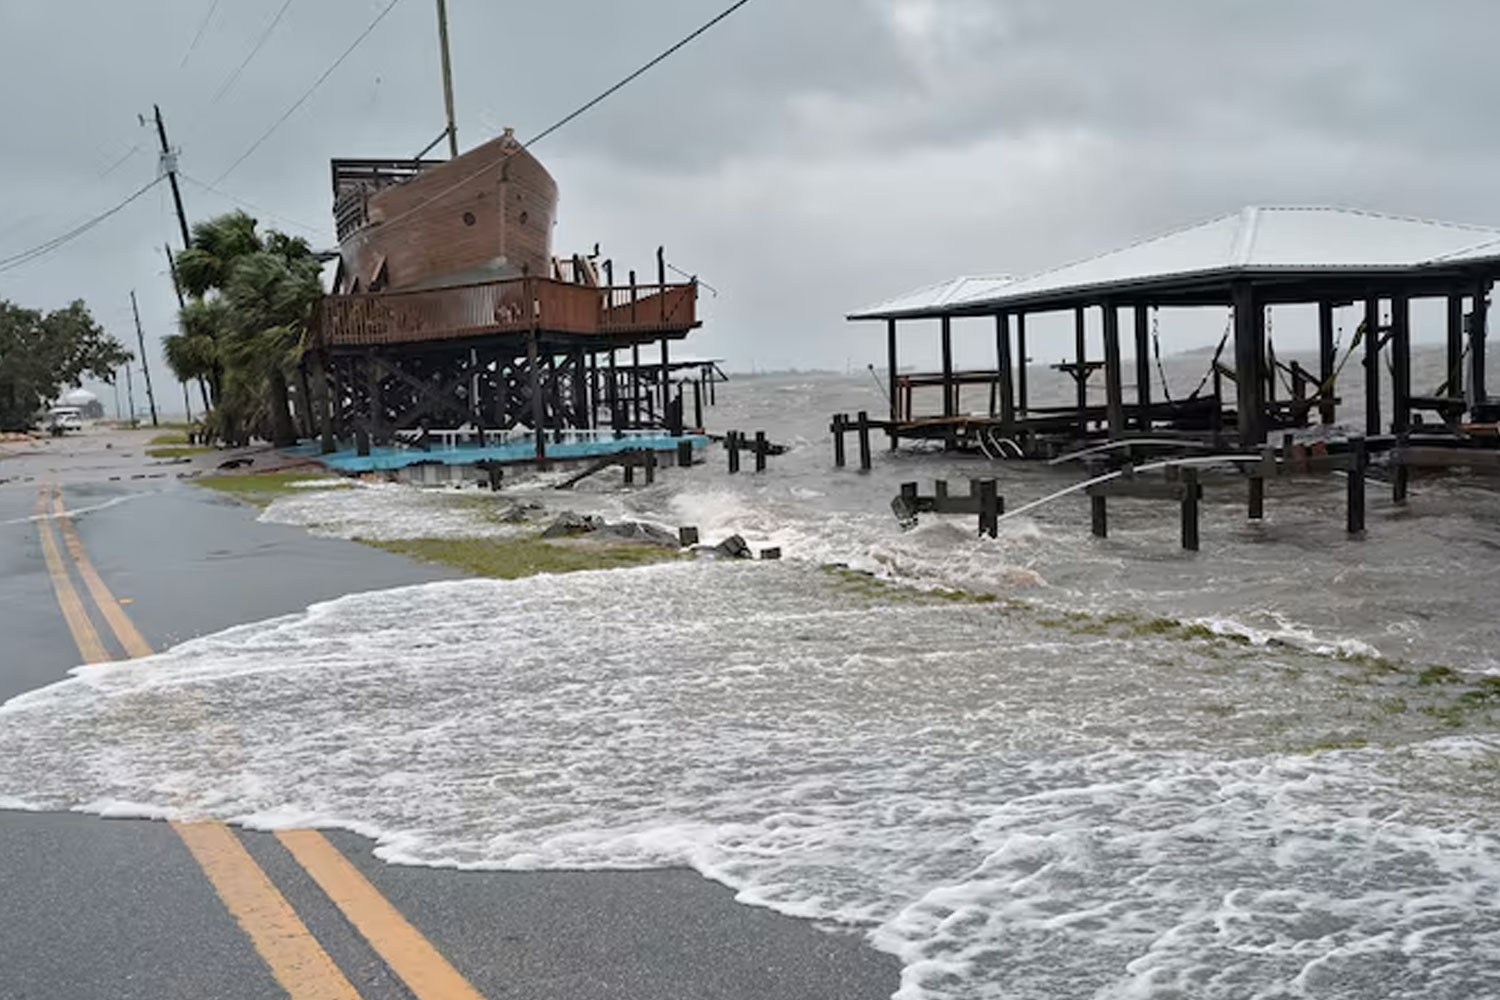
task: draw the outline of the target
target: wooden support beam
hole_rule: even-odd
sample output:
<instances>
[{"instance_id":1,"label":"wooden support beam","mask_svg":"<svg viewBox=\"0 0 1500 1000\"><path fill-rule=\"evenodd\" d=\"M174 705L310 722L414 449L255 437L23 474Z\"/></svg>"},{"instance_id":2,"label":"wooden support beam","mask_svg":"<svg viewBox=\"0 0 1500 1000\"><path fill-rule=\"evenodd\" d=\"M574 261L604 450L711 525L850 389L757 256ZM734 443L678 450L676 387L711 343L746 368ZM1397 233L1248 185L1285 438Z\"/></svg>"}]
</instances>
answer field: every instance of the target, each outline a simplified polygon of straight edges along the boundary
<instances>
[{"instance_id":1,"label":"wooden support beam","mask_svg":"<svg viewBox=\"0 0 1500 1000\"><path fill-rule=\"evenodd\" d=\"M728 473L737 474L740 470L740 449L741 443L740 432L732 430L727 433L725 441L728 461Z\"/></svg>"},{"instance_id":2,"label":"wooden support beam","mask_svg":"<svg viewBox=\"0 0 1500 1000\"><path fill-rule=\"evenodd\" d=\"M1187 466L1181 469L1180 481L1183 488L1181 503L1181 545L1184 550L1195 552L1199 550L1200 504L1202 494L1197 467Z\"/></svg>"},{"instance_id":3,"label":"wooden support beam","mask_svg":"<svg viewBox=\"0 0 1500 1000\"><path fill-rule=\"evenodd\" d=\"M999 390L999 416L1002 427L1002 432L1008 435L1015 419L1015 406L1012 376L1013 365L1010 346L1009 322L1007 313L1002 312L996 315L996 340L997 378Z\"/></svg>"},{"instance_id":4,"label":"wooden support beam","mask_svg":"<svg viewBox=\"0 0 1500 1000\"><path fill-rule=\"evenodd\" d=\"M940 320L941 328L942 386L943 396L943 416L948 417L956 415L957 400L952 380L953 372L951 318L944 315Z\"/></svg>"},{"instance_id":5,"label":"wooden support beam","mask_svg":"<svg viewBox=\"0 0 1500 1000\"><path fill-rule=\"evenodd\" d=\"M1411 407L1411 376L1409 299L1405 292L1399 292L1391 298L1392 316L1390 346L1393 390L1392 395L1392 432L1398 435L1404 434L1410 429Z\"/></svg>"},{"instance_id":6,"label":"wooden support beam","mask_svg":"<svg viewBox=\"0 0 1500 1000\"><path fill-rule=\"evenodd\" d=\"M1084 307L1080 306L1075 309L1075 357L1078 367L1076 382L1077 431L1080 437L1086 435L1088 422L1087 413L1087 387L1085 374L1086 352L1086 317Z\"/></svg>"},{"instance_id":7,"label":"wooden support beam","mask_svg":"<svg viewBox=\"0 0 1500 1000\"><path fill-rule=\"evenodd\" d=\"M1124 437L1128 429L1125 425L1123 398L1122 358L1120 344L1118 306L1112 302L1106 302L1101 306L1105 360L1106 410L1110 437L1117 440Z\"/></svg>"},{"instance_id":8,"label":"wooden support beam","mask_svg":"<svg viewBox=\"0 0 1500 1000\"><path fill-rule=\"evenodd\" d=\"M1333 390L1331 383L1336 368L1335 341L1334 304L1328 300L1319 301L1319 386L1328 393L1321 400L1319 404L1320 423L1324 425L1332 424L1335 419L1335 406L1332 400Z\"/></svg>"},{"instance_id":9,"label":"wooden support beam","mask_svg":"<svg viewBox=\"0 0 1500 1000\"><path fill-rule=\"evenodd\" d=\"M1365 483L1368 461L1366 441L1364 437L1356 436L1350 439L1349 468L1347 482L1347 532L1352 535L1364 534L1365 529Z\"/></svg>"},{"instance_id":10,"label":"wooden support beam","mask_svg":"<svg viewBox=\"0 0 1500 1000\"><path fill-rule=\"evenodd\" d=\"M1464 308L1464 298L1460 295L1449 295L1446 300L1446 343L1445 388L1439 395L1451 397L1462 397L1464 385L1463 374L1463 364L1464 348L1463 342Z\"/></svg>"},{"instance_id":11,"label":"wooden support beam","mask_svg":"<svg viewBox=\"0 0 1500 1000\"><path fill-rule=\"evenodd\" d=\"M1490 280L1487 276L1479 282L1475 290L1473 311L1471 315L1469 339L1469 355L1470 375L1469 398L1471 411L1476 406L1484 405L1488 398L1485 373L1487 346L1488 301Z\"/></svg>"},{"instance_id":12,"label":"wooden support beam","mask_svg":"<svg viewBox=\"0 0 1500 1000\"><path fill-rule=\"evenodd\" d=\"M756 431L754 441L755 472L760 473L766 471L768 449L765 431Z\"/></svg>"},{"instance_id":13,"label":"wooden support beam","mask_svg":"<svg viewBox=\"0 0 1500 1000\"><path fill-rule=\"evenodd\" d=\"M542 395L543 389L540 382L540 362L537 338L537 331L533 328L527 340L527 370L531 407L531 415L535 437L538 467L545 468L546 460L546 445L544 400Z\"/></svg>"},{"instance_id":14,"label":"wooden support beam","mask_svg":"<svg viewBox=\"0 0 1500 1000\"><path fill-rule=\"evenodd\" d=\"M1150 327L1149 308L1143 304L1137 304L1134 309L1135 359L1137 390L1137 402L1140 409L1137 424L1139 430L1144 433L1149 433L1151 426L1149 408L1151 404Z\"/></svg>"},{"instance_id":15,"label":"wooden support beam","mask_svg":"<svg viewBox=\"0 0 1500 1000\"><path fill-rule=\"evenodd\" d=\"M843 413L833 415L831 428L833 437L834 449L834 463L836 468L844 468L846 463L845 440L844 436L846 428L847 418Z\"/></svg>"},{"instance_id":16,"label":"wooden support beam","mask_svg":"<svg viewBox=\"0 0 1500 1000\"><path fill-rule=\"evenodd\" d=\"M1017 393L1016 406L1019 414L1024 417L1029 408L1028 389L1028 361L1026 335L1026 314L1021 312L1016 314L1016 350L1014 362L1017 374Z\"/></svg>"},{"instance_id":17,"label":"wooden support beam","mask_svg":"<svg viewBox=\"0 0 1500 1000\"><path fill-rule=\"evenodd\" d=\"M870 472L872 467L871 458L870 423L867 411L859 411L857 415L857 430L860 465L860 472Z\"/></svg>"},{"instance_id":18,"label":"wooden support beam","mask_svg":"<svg viewBox=\"0 0 1500 1000\"><path fill-rule=\"evenodd\" d=\"M1247 449L1257 448L1265 439L1265 408L1264 404L1265 370L1265 346L1264 312L1256 298L1253 286L1247 281L1239 281L1233 287L1237 410L1240 445Z\"/></svg>"},{"instance_id":19,"label":"wooden support beam","mask_svg":"<svg viewBox=\"0 0 1500 1000\"><path fill-rule=\"evenodd\" d=\"M1380 363L1380 333L1379 298L1371 296L1364 300L1364 318L1365 334L1364 343L1366 435L1377 435L1381 433L1380 395L1379 388L1381 380Z\"/></svg>"},{"instance_id":20,"label":"wooden support beam","mask_svg":"<svg viewBox=\"0 0 1500 1000\"><path fill-rule=\"evenodd\" d=\"M890 411L888 432L889 436L889 447L894 451L897 444L896 422L900 419L897 406L898 398L897 372L898 368L897 333L897 320L893 318L887 321L888 400Z\"/></svg>"},{"instance_id":21,"label":"wooden support beam","mask_svg":"<svg viewBox=\"0 0 1500 1000\"><path fill-rule=\"evenodd\" d=\"M1107 503L1106 496L1102 494L1090 494L1091 514L1091 531L1094 537L1101 538L1107 538L1108 532Z\"/></svg>"},{"instance_id":22,"label":"wooden support beam","mask_svg":"<svg viewBox=\"0 0 1500 1000\"><path fill-rule=\"evenodd\" d=\"M985 478L971 483L971 492L977 492L979 503L979 535L993 538L997 537L999 516L1002 508L1002 503L998 494L996 479Z\"/></svg>"},{"instance_id":23,"label":"wooden support beam","mask_svg":"<svg viewBox=\"0 0 1500 1000\"><path fill-rule=\"evenodd\" d=\"M671 380L669 362L669 339L664 335L660 341L660 356L661 366L659 375L661 406L661 413L666 414L670 405L671 393L670 388Z\"/></svg>"}]
</instances>

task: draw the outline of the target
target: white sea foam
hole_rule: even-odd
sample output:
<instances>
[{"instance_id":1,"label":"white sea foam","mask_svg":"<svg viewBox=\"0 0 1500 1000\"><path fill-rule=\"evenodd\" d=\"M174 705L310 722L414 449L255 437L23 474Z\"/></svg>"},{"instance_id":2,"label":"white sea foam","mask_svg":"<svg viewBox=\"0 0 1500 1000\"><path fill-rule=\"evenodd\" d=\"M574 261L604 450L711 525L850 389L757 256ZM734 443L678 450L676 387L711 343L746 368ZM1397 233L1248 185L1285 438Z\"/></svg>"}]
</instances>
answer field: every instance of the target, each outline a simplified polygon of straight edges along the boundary
<instances>
[{"instance_id":1,"label":"white sea foam","mask_svg":"<svg viewBox=\"0 0 1500 1000\"><path fill-rule=\"evenodd\" d=\"M299 492L276 498L259 517L266 522L303 526L318 535L383 541L416 538L505 537L526 533L525 527L501 523L487 515L505 510L509 501L490 493L426 490L398 483L360 483L349 489L351 480L337 480L332 488L307 487Z\"/></svg>"},{"instance_id":2,"label":"white sea foam","mask_svg":"<svg viewBox=\"0 0 1500 1000\"><path fill-rule=\"evenodd\" d=\"M1306 754L1286 750L1375 724L1384 694L1326 681L1338 664L1294 649L1068 632L1001 605L870 600L816 569L787 565L677 564L508 582L466 581L348 597L273 622L239 627L133 664L96 666L0 707L0 796L42 807L153 815L209 815L263 827L338 824L376 837L389 861L481 868L695 867L758 906L861 927L905 963L902 998L1206 997L1465 998L1494 994L1500 976L1500 842L1486 827L1496 799L1487 783L1500 743L1484 734L1444 740L1393 731L1391 747Z\"/></svg>"}]
</instances>

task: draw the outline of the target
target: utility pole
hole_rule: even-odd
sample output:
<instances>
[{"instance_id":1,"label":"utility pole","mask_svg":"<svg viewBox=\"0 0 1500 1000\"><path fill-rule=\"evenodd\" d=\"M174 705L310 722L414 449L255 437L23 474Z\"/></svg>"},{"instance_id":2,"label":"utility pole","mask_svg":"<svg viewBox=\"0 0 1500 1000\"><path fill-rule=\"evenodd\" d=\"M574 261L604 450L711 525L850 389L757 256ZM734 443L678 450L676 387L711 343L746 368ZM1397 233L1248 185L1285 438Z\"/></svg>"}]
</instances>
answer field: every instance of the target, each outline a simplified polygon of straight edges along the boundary
<instances>
[{"instance_id":1,"label":"utility pole","mask_svg":"<svg viewBox=\"0 0 1500 1000\"><path fill-rule=\"evenodd\" d=\"M135 292L131 290L131 297L132 307L137 333L150 412L153 427L159 426L158 417L146 353L143 330L139 316ZM132 403L132 413L134 408Z\"/></svg>"},{"instance_id":2,"label":"utility pole","mask_svg":"<svg viewBox=\"0 0 1500 1000\"><path fill-rule=\"evenodd\" d=\"M444 94L448 140L451 159L458 156L451 67L446 6L446 0L437 0L438 21L441 56L442 79Z\"/></svg>"},{"instance_id":3,"label":"utility pole","mask_svg":"<svg viewBox=\"0 0 1500 1000\"><path fill-rule=\"evenodd\" d=\"M169 244L164 245L174 289L180 310L185 308L185 301L176 270L174 257ZM184 396L185 411L186 421L191 425L193 418L188 386L186 380L180 380Z\"/></svg>"},{"instance_id":4,"label":"utility pole","mask_svg":"<svg viewBox=\"0 0 1500 1000\"><path fill-rule=\"evenodd\" d=\"M185 249L191 245L191 240L177 177L177 154L170 148L159 105L153 105L156 128L160 142L160 168L168 177L173 196L182 237Z\"/></svg>"}]
</instances>

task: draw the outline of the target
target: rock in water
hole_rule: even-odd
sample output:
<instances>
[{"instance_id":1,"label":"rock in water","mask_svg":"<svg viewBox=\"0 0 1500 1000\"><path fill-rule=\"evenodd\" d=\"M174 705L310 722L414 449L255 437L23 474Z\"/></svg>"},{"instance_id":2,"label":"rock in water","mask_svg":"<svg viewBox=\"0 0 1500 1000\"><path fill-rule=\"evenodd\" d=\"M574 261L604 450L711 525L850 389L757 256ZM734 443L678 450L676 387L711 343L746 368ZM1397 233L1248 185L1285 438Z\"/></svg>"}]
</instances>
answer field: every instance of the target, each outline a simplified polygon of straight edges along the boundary
<instances>
[{"instance_id":1,"label":"rock in water","mask_svg":"<svg viewBox=\"0 0 1500 1000\"><path fill-rule=\"evenodd\" d=\"M542 533L542 538L574 537L595 532L604 527L604 522L596 517L581 515L571 511L564 511Z\"/></svg>"},{"instance_id":2,"label":"rock in water","mask_svg":"<svg viewBox=\"0 0 1500 1000\"><path fill-rule=\"evenodd\" d=\"M637 544L642 544L676 549L680 547L678 536L662 528L645 523L628 521L615 524L602 525L597 534L599 538Z\"/></svg>"}]
</instances>

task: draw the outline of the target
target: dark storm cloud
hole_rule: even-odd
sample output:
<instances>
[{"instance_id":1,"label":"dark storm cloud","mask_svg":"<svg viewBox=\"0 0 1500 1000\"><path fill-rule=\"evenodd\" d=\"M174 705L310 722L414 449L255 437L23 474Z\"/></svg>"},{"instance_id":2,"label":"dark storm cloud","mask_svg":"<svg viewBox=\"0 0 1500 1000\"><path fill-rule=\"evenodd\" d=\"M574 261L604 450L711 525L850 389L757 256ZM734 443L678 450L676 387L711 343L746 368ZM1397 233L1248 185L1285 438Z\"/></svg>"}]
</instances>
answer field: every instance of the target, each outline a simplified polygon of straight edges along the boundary
<instances>
[{"instance_id":1,"label":"dark storm cloud","mask_svg":"<svg viewBox=\"0 0 1500 1000\"><path fill-rule=\"evenodd\" d=\"M1500 160L1489 101L1500 80L1491 52L1500 10L1491 0L1436 0L1421 4L1362 0L755 0L709 35L537 149L562 186L559 250L602 244L624 267L647 269L654 246L721 287L699 348L748 364L835 364L877 359L876 332L841 322L846 309L957 272L1028 271L1254 202L1331 203L1498 224L1489 194ZM153 138L134 118L161 102L191 178L213 183L384 6L385 0L298 0L223 99L215 97L283 0L225 0L184 66L183 58L211 0L131 2L0 0L0 90L5 139L0 144L0 258L55 234L139 188L154 172ZM722 0L545 4L450 0L460 137L473 144L508 126L532 135L719 10ZM257 207L262 221L331 244L327 160L333 156L411 156L442 129L432 2L403 0L370 38L291 119L218 186ZM82 295L113 325L128 321L128 289L138 287L151 336L168 331L174 306L159 245L176 236L169 203L157 190L94 233L43 261L0 275L0 296L48 306ZM195 219L235 205L189 182L184 192ZM141 148L110 174L100 174L135 145Z\"/></svg>"}]
</instances>

